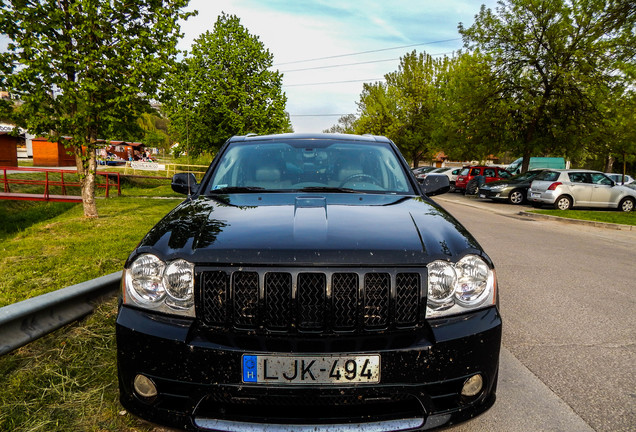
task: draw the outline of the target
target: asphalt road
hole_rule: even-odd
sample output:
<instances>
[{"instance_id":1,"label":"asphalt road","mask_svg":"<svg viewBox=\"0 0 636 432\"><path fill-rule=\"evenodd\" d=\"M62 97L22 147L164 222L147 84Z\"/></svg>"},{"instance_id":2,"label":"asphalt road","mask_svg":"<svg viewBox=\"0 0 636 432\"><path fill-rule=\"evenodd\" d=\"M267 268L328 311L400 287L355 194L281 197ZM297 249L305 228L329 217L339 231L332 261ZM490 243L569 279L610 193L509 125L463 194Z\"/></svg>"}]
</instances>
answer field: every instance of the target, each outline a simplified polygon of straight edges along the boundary
<instances>
[{"instance_id":1,"label":"asphalt road","mask_svg":"<svg viewBox=\"0 0 636 432\"><path fill-rule=\"evenodd\" d=\"M634 258L636 247L636 231L622 231L547 220L531 220L516 215L523 208L476 199L471 199L458 194L445 194L435 199L458 219L477 239L494 261L497 270L504 327L498 399L494 407L482 416L450 430L454 431L587 431L612 432L636 430L636 316L634 312L636 289Z\"/></svg>"}]
</instances>

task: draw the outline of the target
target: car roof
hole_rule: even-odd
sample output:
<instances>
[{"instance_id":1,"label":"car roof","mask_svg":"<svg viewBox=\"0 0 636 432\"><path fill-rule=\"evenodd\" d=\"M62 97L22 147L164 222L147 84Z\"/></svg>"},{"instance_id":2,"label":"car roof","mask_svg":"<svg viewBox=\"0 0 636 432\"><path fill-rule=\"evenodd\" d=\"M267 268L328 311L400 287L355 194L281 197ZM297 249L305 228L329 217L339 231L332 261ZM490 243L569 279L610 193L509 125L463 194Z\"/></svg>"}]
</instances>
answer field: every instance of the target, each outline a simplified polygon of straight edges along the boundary
<instances>
[{"instance_id":1,"label":"car roof","mask_svg":"<svg viewBox=\"0 0 636 432\"><path fill-rule=\"evenodd\" d=\"M464 166L461 168L492 168L505 169L504 167L492 165L488 166L489 165L467 165L469 166Z\"/></svg>"},{"instance_id":2,"label":"car roof","mask_svg":"<svg viewBox=\"0 0 636 432\"><path fill-rule=\"evenodd\" d=\"M546 169L546 171L562 172L565 173L572 172L591 173L602 173L601 171L585 169Z\"/></svg>"},{"instance_id":3,"label":"car roof","mask_svg":"<svg viewBox=\"0 0 636 432\"><path fill-rule=\"evenodd\" d=\"M283 134L260 135L251 134L240 136L234 136L229 139L228 142L246 141L259 141L289 139L327 139L345 141L379 142L390 143L391 141L387 138L383 136L371 135L357 135L349 134L327 133L287 133Z\"/></svg>"}]
</instances>

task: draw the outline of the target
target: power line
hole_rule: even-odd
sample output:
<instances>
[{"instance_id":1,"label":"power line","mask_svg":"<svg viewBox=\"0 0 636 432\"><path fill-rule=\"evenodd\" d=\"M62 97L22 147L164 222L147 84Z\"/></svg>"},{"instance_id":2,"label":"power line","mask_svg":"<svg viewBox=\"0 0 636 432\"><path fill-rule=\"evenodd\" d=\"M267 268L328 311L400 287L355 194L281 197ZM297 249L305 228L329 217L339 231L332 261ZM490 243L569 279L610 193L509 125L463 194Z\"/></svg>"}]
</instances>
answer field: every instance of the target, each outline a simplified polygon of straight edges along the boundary
<instances>
[{"instance_id":1,"label":"power line","mask_svg":"<svg viewBox=\"0 0 636 432\"><path fill-rule=\"evenodd\" d=\"M344 64L325 66L319 66L307 68L297 69L291 70L279 71L282 73L297 72L302 71L322 69L341 67L351 66L376 63L394 61L399 60L399 58L395 59L388 59L372 61Z\"/></svg>"},{"instance_id":2,"label":"power line","mask_svg":"<svg viewBox=\"0 0 636 432\"><path fill-rule=\"evenodd\" d=\"M283 84L282 87L289 87L312 86L324 85L339 84L348 83L367 82L371 82L384 81L384 78L377 78L373 79L366 79L354 80L340 81L322 82L314 83L292 84Z\"/></svg>"},{"instance_id":3,"label":"power line","mask_svg":"<svg viewBox=\"0 0 636 432\"><path fill-rule=\"evenodd\" d=\"M361 55L372 53L415 47L425 45L429 45L441 43L450 42L461 40L461 38L454 38L450 39L428 42L387 48L381 49L371 50L346 54L336 55L318 58L309 59L286 62L274 64L273 66L278 66L301 63L308 62L325 60L329 59L345 57Z\"/></svg>"},{"instance_id":4,"label":"power line","mask_svg":"<svg viewBox=\"0 0 636 432\"><path fill-rule=\"evenodd\" d=\"M279 71L281 73L285 73L305 71L312 70L325 69L332 68L353 66L367 64L379 63L383 62L396 61L401 59L399 58L392 59L387 59L371 61L342 64L333 65L325 66L318 66L298 69ZM452 51L448 52L433 54L429 54L432 56L436 56L445 55L453 53Z\"/></svg>"},{"instance_id":5,"label":"power line","mask_svg":"<svg viewBox=\"0 0 636 432\"><path fill-rule=\"evenodd\" d=\"M347 113L345 114L289 114L290 117L340 117L344 116L349 115L352 113Z\"/></svg>"}]
</instances>

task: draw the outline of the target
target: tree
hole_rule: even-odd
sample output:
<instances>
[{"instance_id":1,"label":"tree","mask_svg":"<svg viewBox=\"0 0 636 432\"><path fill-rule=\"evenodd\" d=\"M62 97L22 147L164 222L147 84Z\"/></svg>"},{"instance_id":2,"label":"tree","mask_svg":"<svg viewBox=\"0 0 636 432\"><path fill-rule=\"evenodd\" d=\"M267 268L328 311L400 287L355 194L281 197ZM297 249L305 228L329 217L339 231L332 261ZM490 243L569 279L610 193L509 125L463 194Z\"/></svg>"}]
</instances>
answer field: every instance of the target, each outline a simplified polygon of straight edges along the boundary
<instances>
[{"instance_id":1,"label":"tree","mask_svg":"<svg viewBox=\"0 0 636 432\"><path fill-rule=\"evenodd\" d=\"M589 144L592 134L586 125L592 124L600 114L594 95L609 94L612 87L622 85L633 76L633 64L636 42L633 30L636 19L636 4L622 0L501 0L495 12L482 6L473 26L466 28L460 23L459 28L467 48L478 50L490 57L492 68L501 84L498 97L505 99L509 107L510 130L516 133L511 150L524 156L522 170L526 171L531 155L550 153L574 156Z\"/></svg>"},{"instance_id":2,"label":"tree","mask_svg":"<svg viewBox=\"0 0 636 432\"><path fill-rule=\"evenodd\" d=\"M360 115L355 128L361 133L371 133L385 135L392 139L404 154L411 158L415 167L422 156L433 151L433 131L438 101L437 80L440 63L427 54L413 51L400 58L399 70L385 75L386 83L365 84L358 105Z\"/></svg>"},{"instance_id":3,"label":"tree","mask_svg":"<svg viewBox=\"0 0 636 432\"><path fill-rule=\"evenodd\" d=\"M170 119L175 138L187 146L189 151L195 154L219 148L231 135L253 133L275 133L290 129L289 117L285 111L286 97L282 91L282 74L277 71L271 71L273 57L256 35L251 35L236 16L223 14L217 19L212 32L206 32L196 39L190 53L180 62L166 81L162 91L163 108Z\"/></svg>"},{"instance_id":4,"label":"tree","mask_svg":"<svg viewBox=\"0 0 636 432\"><path fill-rule=\"evenodd\" d=\"M497 154L510 140L508 128L507 106L498 95L500 84L491 70L487 59L477 53L460 53L456 57L446 60L442 65L440 75L440 95L434 132L435 140L448 157L455 160L485 160L491 154Z\"/></svg>"},{"instance_id":5,"label":"tree","mask_svg":"<svg viewBox=\"0 0 636 432\"><path fill-rule=\"evenodd\" d=\"M356 114L348 114L341 116L338 120L338 124L333 126L329 129L322 131L325 133L334 133L355 134L355 127L357 119Z\"/></svg>"},{"instance_id":6,"label":"tree","mask_svg":"<svg viewBox=\"0 0 636 432\"><path fill-rule=\"evenodd\" d=\"M137 123L143 132L143 141L147 147L163 148L165 150L169 149L170 142L168 134L168 120L162 117L160 112L157 111L153 112L144 113L137 119Z\"/></svg>"},{"instance_id":7,"label":"tree","mask_svg":"<svg viewBox=\"0 0 636 432\"><path fill-rule=\"evenodd\" d=\"M357 103L359 115L355 128L356 133L361 134L368 134L389 136L390 128L392 124L396 121L396 115L397 109L394 98L389 94L390 90L386 84L382 82L364 83L360 99Z\"/></svg>"},{"instance_id":8,"label":"tree","mask_svg":"<svg viewBox=\"0 0 636 432\"><path fill-rule=\"evenodd\" d=\"M174 59L179 31L178 21L192 15L181 11L190 0L131 0L126 2L103 0L44 0L33 2L18 0L3 1L0 11L0 33L6 34L11 41L6 52L0 54L0 87L6 88L23 102L16 122L34 134L45 134L52 140L61 140L74 151L81 184L84 216L98 217L95 203L96 149L98 138L115 138L104 134L114 134L130 127L147 107L147 97L153 94L167 67Z\"/></svg>"}]
</instances>

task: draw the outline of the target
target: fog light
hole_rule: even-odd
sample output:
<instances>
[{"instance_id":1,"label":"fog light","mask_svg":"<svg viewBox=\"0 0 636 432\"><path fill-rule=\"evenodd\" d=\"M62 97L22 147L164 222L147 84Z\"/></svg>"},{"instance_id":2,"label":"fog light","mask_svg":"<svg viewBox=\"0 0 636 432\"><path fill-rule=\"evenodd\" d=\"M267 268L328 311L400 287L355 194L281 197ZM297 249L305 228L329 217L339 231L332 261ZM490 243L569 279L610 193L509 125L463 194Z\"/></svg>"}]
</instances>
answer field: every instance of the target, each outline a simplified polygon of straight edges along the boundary
<instances>
[{"instance_id":1,"label":"fog light","mask_svg":"<svg viewBox=\"0 0 636 432\"><path fill-rule=\"evenodd\" d=\"M143 397L147 398L151 398L157 396L158 392L156 387L152 380L147 377L143 375L137 375L134 380L134 389L136 393Z\"/></svg>"},{"instance_id":2,"label":"fog light","mask_svg":"<svg viewBox=\"0 0 636 432\"><path fill-rule=\"evenodd\" d=\"M483 380L481 374L476 374L466 380L464 384L461 392L462 396L472 397L478 394L482 390L483 384Z\"/></svg>"}]
</instances>

